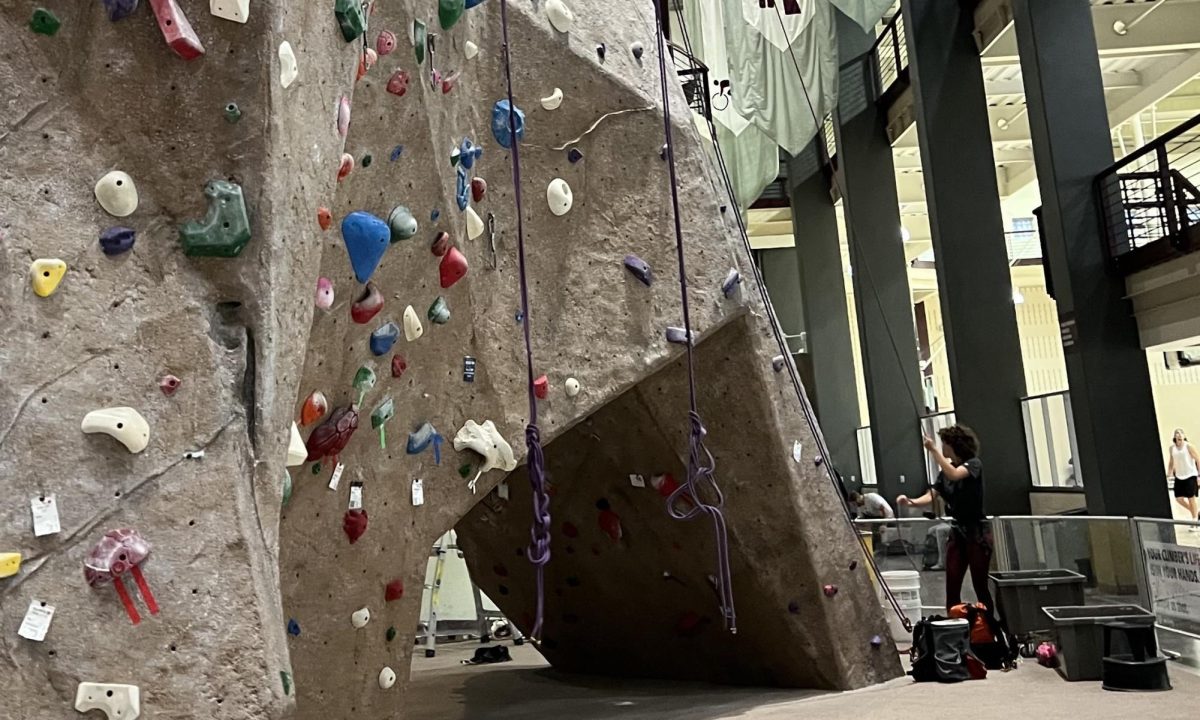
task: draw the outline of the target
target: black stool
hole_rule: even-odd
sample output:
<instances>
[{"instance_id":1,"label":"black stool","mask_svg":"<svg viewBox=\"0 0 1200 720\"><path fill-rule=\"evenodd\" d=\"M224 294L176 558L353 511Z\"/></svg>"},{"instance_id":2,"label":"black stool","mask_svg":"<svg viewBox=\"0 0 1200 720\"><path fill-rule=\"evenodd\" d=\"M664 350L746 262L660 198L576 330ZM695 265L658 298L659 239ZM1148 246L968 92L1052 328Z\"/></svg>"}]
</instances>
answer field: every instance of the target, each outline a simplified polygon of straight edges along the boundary
<instances>
[{"instance_id":1,"label":"black stool","mask_svg":"<svg viewBox=\"0 0 1200 720\"><path fill-rule=\"evenodd\" d=\"M1104 689L1118 691L1163 691L1171 689L1165 658L1158 656L1154 627L1114 621L1103 626L1104 651L1102 676ZM1121 635L1129 649L1128 653L1112 653L1112 643L1114 632Z\"/></svg>"}]
</instances>

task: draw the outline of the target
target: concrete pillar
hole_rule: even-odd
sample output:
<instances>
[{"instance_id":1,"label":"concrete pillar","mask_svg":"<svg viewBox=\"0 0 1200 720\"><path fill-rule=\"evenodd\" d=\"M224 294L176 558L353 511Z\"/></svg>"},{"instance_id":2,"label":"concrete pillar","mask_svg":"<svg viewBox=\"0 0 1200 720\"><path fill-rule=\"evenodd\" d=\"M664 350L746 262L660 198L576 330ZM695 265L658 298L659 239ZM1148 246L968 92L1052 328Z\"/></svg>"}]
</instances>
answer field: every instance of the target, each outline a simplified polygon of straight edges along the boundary
<instances>
[{"instance_id":1,"label":"concrete pillar","mask_svg":"<svg viewBox=\"0 0 1200 720\"><path fill-rule=\"evenodd\" d=\"M876 90L870 50L874 38L840 12L836 12L841 66L839 98L835 121L846 225L849 238L852 279L856 301L865 382L879 491L892 501L897 494L920 495L925 490L924 463L918 419L923 406L910 290L902 240L892 150L885 133L886 115L875 103Z\"/></svg>"},{"instance_id":2,"label":"concrete pillar","mask_svg":"<svg viewBox=\"0 0 1200 720\"><path fill-rule=\"evenodd\" d=\"M1136 323L1125 295L1124 279L1108 271L1097 198L1092 188L1096 175L1113 162L1111 138L1089 0L1013 0L1014 19L1041 197L1046 263L1052 276L1061 327L1079 457L1074 461L1083 479L1090 513L1170 517L1169 503L1163 481L1163 454L1166 440L1158 436L1146 356L1139 346Z\"/></svg>"},{"instance_id":3,"label":"concrete pillar","mask_svg":"<svg viewBox=\"0 0 1200 720\"><path fill-rule=\"evenodd\" d=\"M928 212L934 250L948 365L957 420L973 428L981 438L985 472L986 511L992 514L1029 514L1031 481L1020 402L1026 391L1021 347L1013 300L1009 261L1006 247L980 57L973 38L974 16L969 5L943 0L907 0L902 3Z\"/></svg>"},{"instance_id":4,"label":"concrete pillar","mask_svg":"<svg viewBox=\"0 0 1200 720\"><path fill-rule=\"evenodd\" d=\"M830 193L830 181L819 161L818 137L807 149L788 163L789 190L795 240L793 256L796 266L795 280L801 296L802 319L813 380L809 391L834 465L848 488L861 481L856 435L859 420L858 401L845 282L835 208Z\"/></svg>"}]
</instances>

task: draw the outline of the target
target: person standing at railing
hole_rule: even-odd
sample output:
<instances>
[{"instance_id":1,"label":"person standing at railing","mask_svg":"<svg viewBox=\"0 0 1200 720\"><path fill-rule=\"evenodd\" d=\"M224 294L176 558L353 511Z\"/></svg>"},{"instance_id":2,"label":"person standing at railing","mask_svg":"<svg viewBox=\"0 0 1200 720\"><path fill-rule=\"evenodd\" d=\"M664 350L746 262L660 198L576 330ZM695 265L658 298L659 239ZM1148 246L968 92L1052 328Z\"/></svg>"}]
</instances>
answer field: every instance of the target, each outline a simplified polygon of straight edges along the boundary
<instances>
[{"instance_id":1,"label":"person standing at railing","mask_svg":"<svg viewBox=\"0 0 1200 720\"><path fill-rule=\"evenodd\" d=\"M1176 428L1173 433L1172 443L1168 447L1168 476L1174 479L1173 493L1177 502L1188 511L1190 520L1197 520L1198 509L1197 500L1200 454L1188 441L1182 428ZM1200 529L1194 526L1188 529L1194 532Z\"/></svg>"},{"instance_id":2,"label":"person standing at railing","mask_svg":"<svg viewBox=\"0 0 1200 720\"><path fill-rule=\"evenodd\" d=\"M969 570L977 599L993 613L994 605L988 586L988 572L993 551L992 536L983 508L983 467L979 455L979 441L974 431L964 425L958 424L941 429L938 433L943 450L929 437L924 437L924 446L940 469L937 480L925 494L913 500L902 494L896 499L899 506L929 506L937 496L947 503L947 511L952 519L946 554L946 609L961 603L961 589L966 574Z\"/></svg>"}]
</instances>

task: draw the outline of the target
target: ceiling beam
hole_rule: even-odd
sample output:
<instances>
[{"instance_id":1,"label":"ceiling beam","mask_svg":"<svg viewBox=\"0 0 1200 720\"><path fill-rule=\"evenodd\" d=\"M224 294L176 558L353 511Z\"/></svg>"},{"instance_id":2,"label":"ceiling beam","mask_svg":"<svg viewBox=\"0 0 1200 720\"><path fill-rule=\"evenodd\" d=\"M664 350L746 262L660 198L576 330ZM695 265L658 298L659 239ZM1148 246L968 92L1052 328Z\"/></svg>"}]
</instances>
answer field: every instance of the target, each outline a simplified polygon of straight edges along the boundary
<instances>
[{"instance_id":1,"label":"ceiling beam","mask_svg":"<svg viewBox=\"0 0 1200 720\"><path fill-rule=\"evenodd\" d=\"M1106 90L1130 88L1138 88L1143 84L1142 73L1134 71L1114 71L1103 73L1103 79ZM1008 80L985 80L985 92L990 97L1014 95L1024 96L1025 91L1021 77Z\"/></svg>"},{"instance_id":2,"label":"ceiling beam","mask_svg":"<svg viewBox=\"0 0 1200 720\"><path fill-rule=\"evenodd\" d=\"M1145 76L1151 80L1131 95L1123 99L1109 110L1110 127L1116 127L1170 94L1195 77L1200 73L1200 47L1182 59L1172 56L1159 61L1144 72ZM1193 11L1200 15L1200 5L1193 5ZM1143 27L1139 25L1132 32L1140 31ZM1170 6L1163 4L1163 9Z\"/></svg>"}]
</instances>

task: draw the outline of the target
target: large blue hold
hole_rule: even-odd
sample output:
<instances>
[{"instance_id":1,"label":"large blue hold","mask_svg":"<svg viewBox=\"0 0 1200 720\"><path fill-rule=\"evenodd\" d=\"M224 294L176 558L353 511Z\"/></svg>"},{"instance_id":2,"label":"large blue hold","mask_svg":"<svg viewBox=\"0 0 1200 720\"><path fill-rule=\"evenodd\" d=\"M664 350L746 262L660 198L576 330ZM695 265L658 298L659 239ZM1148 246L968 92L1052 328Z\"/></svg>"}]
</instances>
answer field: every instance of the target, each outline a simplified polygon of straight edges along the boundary
<instances>
[{"instance_id":1,"label":"large blue hold","mask_svg":"<svg viewBox=\"0 0 1200 720\"><path fill-rule=\"evenodd\" d=\"M369 343L371 352L376 356L381 356L389 352L398 339L400 332L399 327L393 322L389 322L372 332Z\"/></svg>"},{"instance_id":2,"label":"large blue hold","mask_svg":"<svg viewBox=\"0 0 1200 720\"><path fill-rule=\"evenodd\" d=\"M129 16L135 12L138 6L138 0L104 0L105 7L110 20L114 22Z\"/></svg>"},{"instance_id":3,"label":"large blue hold","mask_svg":"<svg viewBox=\"0 0 1200 720\"><path fill-rule=\"evenodd\" d=\"M346 216L342 222L342 234L353 270L358 281L365 284L373 275L389 245L391 236L390 228L385 221L367 212L355 211Z\"/></svg>"},{"instance_id":4,"label":"large blue hold","mask_svg":"<svg viewBox=\"0 0 1200 720\"><path fill-rule=\"evenodd\" d=\"M460 211L465 211L468 204L469 194L469 187L466 175L466 169L460 165L457 169L456 178L456 200Z\"/></svg>"},{"instance_id":5,"label":"large blue hold","mask_svg":"<svg viewBox=\"0 0 1200 720\"><path fill-rule=\"evenodd\" d=\"M465 0L465 6L464 4L465 9L469 9L481 4L486 0Z\"/></svg>"},{"instance_id":6,"label":"large blue hold","mask_svg":"<svg viewBox=\"0 0 1200 720\"><path fill-rule=\"evenodd\" d=\"M459 146L460 156L460 165L471 170L476 159L482 156L483 151L482 147L475 145L469 137L464 137Z\"/></svg>"},{"instance_id":7,"label":"large blue hold","mask_svg":"<svg viewBox=\"0 0 1200 720\"><path fill-rule=\"evenodd\" d=\"M496 102L492 111L491 129L498 144L507 149L512 149L514 135L518 142L523 140L525 125L525 115L521 109L516 107L514 111L515 119L515 128L510 127L509 109L510 105L508 99L503 99Z\"/></svg>"}]
</instances>

